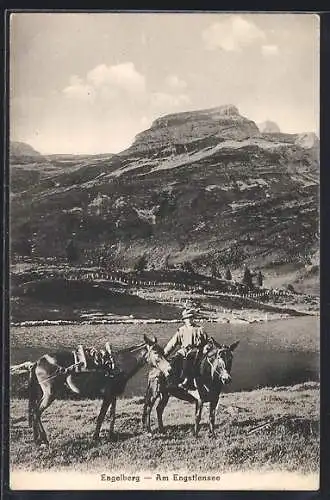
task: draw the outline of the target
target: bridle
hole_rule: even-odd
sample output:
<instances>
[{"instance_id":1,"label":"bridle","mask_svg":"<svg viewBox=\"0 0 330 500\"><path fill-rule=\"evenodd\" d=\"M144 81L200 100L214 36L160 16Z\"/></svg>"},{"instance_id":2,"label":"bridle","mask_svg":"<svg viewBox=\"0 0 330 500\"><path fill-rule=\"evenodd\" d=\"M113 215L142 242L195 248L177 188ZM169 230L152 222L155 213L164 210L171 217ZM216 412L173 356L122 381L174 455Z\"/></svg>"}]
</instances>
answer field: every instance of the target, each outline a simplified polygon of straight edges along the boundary
<instances>
[{"instance_id":1,"label":"bridle","mask_svg":"<svg viewBox=\"0 0 330 500\"><path fill-rule=\"evenodd\" d=\"M144 356L146 361L148 362L150 360L152 351L155 347L155 344L151 345L146 344L147 351L146 352ZM157 357L156 357L154 365L154 367L162 371L163 373L163 371L159 366L163 360L161 359L157 359ZM162 352L161 348L158 346L159 351L155 350L154 352L157 356L157 354L161 354ZM167 361L164 357L164 361L166 361L167 363Z\"/></svg>"},{"instance_id":2,"label":"bridle","mask_svg":"<svg viewBox=\"0 0 330 500\"><path fill-rule=\"evenodd\" d=\"M225 363L225 361L222 356L223 351L224 352L229 351L228 347L222 345L218 347L214 345L215 349L215 353L211 353L211 351L206 353L206 360L209 364L211 368L211 374L212 380L214 379L214 375L217 374L221 380L222 375L218 369L216 367L216 362L221 359L224 363ZM211 362L210 358L214 358ZM228 372L226 365L226 363L225 367Z\"/></svg>"}]
</instances>

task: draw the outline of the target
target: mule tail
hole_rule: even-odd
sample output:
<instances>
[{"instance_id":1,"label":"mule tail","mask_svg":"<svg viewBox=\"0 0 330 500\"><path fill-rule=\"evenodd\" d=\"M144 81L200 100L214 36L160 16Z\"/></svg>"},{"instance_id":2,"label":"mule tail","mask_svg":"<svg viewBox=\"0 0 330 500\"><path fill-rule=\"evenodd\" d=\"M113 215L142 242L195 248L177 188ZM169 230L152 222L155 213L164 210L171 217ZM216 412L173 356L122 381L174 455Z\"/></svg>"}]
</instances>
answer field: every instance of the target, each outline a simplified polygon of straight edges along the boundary
<instances>
[{"instance_id":1,"label":"mule tail","mask_svg":"<svg viewBox=\"0 0 330 500\"><path fill-rule=\"evenodd\" d=\"M30 368L29 380L28 389L28 421L30 428L33 424L33 414L36 407L36 405L38 397L38 391L39 383L35 372L36 368L36 363L32 363L32 365Z\"/></svg>"},{"instance_id":2,"label":"mule tail","mask_svg":"<svg viewBox=\"0 0 330 500\"><path fill-rule=\"evenodd\" d=\"M17 365L12 365L10 368L10 374L13 375L17 375L30 372L31 368L33 367L34 363L29 361L27 361Z\"/></svg>"}]
</instances>

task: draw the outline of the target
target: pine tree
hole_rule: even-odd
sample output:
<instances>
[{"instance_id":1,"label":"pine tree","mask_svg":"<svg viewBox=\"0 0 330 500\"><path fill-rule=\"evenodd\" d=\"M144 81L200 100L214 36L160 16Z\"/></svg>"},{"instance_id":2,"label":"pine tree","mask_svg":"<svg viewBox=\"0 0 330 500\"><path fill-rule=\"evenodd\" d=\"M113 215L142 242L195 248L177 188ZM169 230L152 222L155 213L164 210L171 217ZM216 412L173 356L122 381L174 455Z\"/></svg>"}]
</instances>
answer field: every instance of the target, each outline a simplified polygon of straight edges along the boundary
<instances>
[{"instance_id":1,"label":"pine tree","mask_svg":"<svg viewBox=\"0 0 330 500\"><path fill-rule=\"evenodd\" d=\"M232 275L230 270L229 267L226 269L225 278L225 279L231 281L232 279Z\"/></svg>"},{"instance_id":2,"label":"pine tree","mask_svg":"<svg viewBox=\"0 0 330 500\"><path fill-rule=\"evenodd\" d=\"M193 274L194 272L194 270L191 262L190 261L187 261L183 262L182 266L182 270L188 273Z\"/></svg>"},{"instance_id":3,"label":"pine tree","mask_svg":"<svg viewBox=\"0 0 330 500\"><path fill-rule=\"evenodd\" d=\"M262 287L263 285L263 276L260 270L259 271L257 277L257 283L259 287Z\"/></svg>"},{"instance_id":4,"label":"pine tree","mask_svg":"<svg viewBox=\"0 0 330 500\"><path fill-rule=\"evenodd\" d=\"M142 255L135 264L134 269L136 272L140 273L145 270L145 269L147 265L147 259L145 255Z\"/></svg>"},{"instance_id":5,"label":"pine tree","mask_svg":"<svg viewBox=\"0 0 330 500\"><path fill-rule=\"evenodd\" d=\"M169 270L170 267L169 262L170 254L169 254L165 257L164 266L165 270Z\"/></svg>"},{"instance_id":6,"label":"pine tree","mask_svg":"<svg viewBox=\"0 0 330 500\"><path fill-rule=\"evenodd\" d=\"M72 264L78 261L79 257L79 254L78 249L73 240L71 239L68 243L66 247L66 253L67 259L69 264Z\"/></svg>"},{"instance_id":7,"label":"pine tree","mask_svg":"<svg viewBox=\"0 0 330 500\"><path fill-rule=\"evenodd\" d=\"M219 277L217 267L215 263L212 263L211 266L211 274L212 278L216 278Z\"/></svg>"},{"instance_id":8,"label":"pine tree","mask_svg":"<svg viewBox=\"0 0 330 500\"><path fill-rule=\"evenodd\" d=\"M248 267L246 265L244 272L244 273L242 281L243 285L247 286L249 290L250 289L253 288L252 275Z\"/></svg>"}]
</instances>

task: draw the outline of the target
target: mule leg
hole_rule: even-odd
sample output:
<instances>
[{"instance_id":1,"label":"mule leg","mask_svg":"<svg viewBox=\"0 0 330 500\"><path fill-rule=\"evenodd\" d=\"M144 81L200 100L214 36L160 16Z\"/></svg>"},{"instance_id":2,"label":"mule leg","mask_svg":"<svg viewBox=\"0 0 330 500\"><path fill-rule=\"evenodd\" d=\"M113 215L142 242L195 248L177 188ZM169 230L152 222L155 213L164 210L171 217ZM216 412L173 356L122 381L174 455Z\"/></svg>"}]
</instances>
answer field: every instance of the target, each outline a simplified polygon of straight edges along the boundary
<instances>
[{"instance_id":1,"label":"mule leg","mask_svg":"<svg viewBox=\"0 0 330 500\"><path fill-rule=\"evenodd\" d=\"M164 410L168 402L169 398L169 394L167 393L162 393L160 399L160 400L156 408L157 415L158 421L158 426L159 432L163 433L165 430L163 424L163 418L162 420Z\"/></svg>"},{"instance_id":2,"label":"mule leg","mask_svg":"<svg viewBox=\"0 0 330 500\"><path fill-rule=\"evenodd\" d=\"M144 403L142 417L142 426L144 430L147 428L147 419L148 407L148 403L146 400Z\"/></svg>"},{"instance_id":3,"label":"mule leg","mask_svg":"<svg viewBox=\"0 0 330 500\"><path fill-rule=\"evenodd\" d=\"M197 437L198 435L198 434L200 426L201 414L202 416L203 402L199 399L197 399L195 405L195 417L194 436Z\"/></svg>"},{"instance_id":4,"label":"mule leg","mask_svg":"<svg viewBox=\"0 0 330 500\"><path fill-rule=\"evenodd\" d=\"M151 432L151 414L153 406L154 406L155 400L154 398L145 401L143 409L142 420L143 430L148 431L146 432Z\"/></svg>"},{"instance_id":5,"label":"mule leg","mask_svg":"<svg viewBox=\"0 0 330 500\"><path fill-rule=\"evenodd\" d=\"M36 409L32 409L34 410L31 410L30 419L31 417L31 425L33 429L33 436L35 444L38 444L39 442L39 435L40 435L38 422L38 418L36 414Z\"/></svg>"},{"instance_id":6,"label":"mule leg","mask_svg":"<svg viewBox=\"0 0 330 500\"><path fill-rule=\"evenodd\" d=\"M116 406L117 398L115 397L111 400L110 409L110 421L109 436L110 438L114 437L114 426L115 422Z\"/></svg>"},{"instance_id":7,"label":"mule leg","mask_svg":"<svg viewBox=\"0 0 330 500\"><path fill-rule=\"evenodd\" d=\"M32 427L33 431L33 437L35 444L39 444L39 429L37 411L37 407L38 403L35 403L35 405L33 408L29 408L29 418L30 426Z\"/></svg>"},{"instance_id":8,"label":"mule leg","mask_svg":"<svg viewBox=\"0 0 330 500\"><path fill-rule=\"evenodd\" d=\"M147 431L151 433L151 416L152 410L156 401L159 396L160 395L154 395L150 400L148 406L147 404L146 413L146 425L145 427Z\"/></svg>"},{"instance_id":9,"label":"mule leg","mask_svg":"<svg viewBox=\"0 0 330 500\"><path fill-rule=\"evenodd\" d=\"M39 442L40 444L44 444L48 445L49 444L47 436L41 420L41 416L44 411L48 408L55 398L55 394L50 390L45 391L41 400L39 404L34 413L33 424L33 429L36 442Z\"/></svg>"},{"instance_id":10,"label":"mule leg","mask_svg":"<svg viewBox=\"0 0 330 500\"><path fill-rule=\"evenodd\" d=\"M219 398L220 397L216 397L215 399L210 402L209 417L209 436L211 437L215 437L215 414Z\"/></svg>"},{"instance_id":11,"label":"mule leg","mask_svg":"<svg viewBox=\"0 0 330 500\"><path fill-rule=\"evenodd\" d=\"M147 428L147 424L148 410L150 402L150 382L148 379L148 383L144 399L144 403L142 415L142 426L145 431Z\"/></svg>"},{"instance_id":12,"label":"mule leg","mask_svg":"<svg viewBox=\"0 0 330 500\"><path fill-rule=\"evenodd\" d=\"M158 388L158 380L153 379L148 382L148 386L146 391L144 403L142 419L143 429L151 433L151 415L152 409L156 401L160 394Z\"/></svg>"},{"instance_id":13,"label":"mule leg","mask_svg":"<svg viewBox=\"0 0 330 500\"><path fill-rule=\"evenodd\" d=\"M106 396L103 400L99 414L97 418L96 427L93 436L93 440L96 441L99 439L99 435L101 427L104 421L105 416L109 407L112 399Z\"/></svg>"}]
</instances>

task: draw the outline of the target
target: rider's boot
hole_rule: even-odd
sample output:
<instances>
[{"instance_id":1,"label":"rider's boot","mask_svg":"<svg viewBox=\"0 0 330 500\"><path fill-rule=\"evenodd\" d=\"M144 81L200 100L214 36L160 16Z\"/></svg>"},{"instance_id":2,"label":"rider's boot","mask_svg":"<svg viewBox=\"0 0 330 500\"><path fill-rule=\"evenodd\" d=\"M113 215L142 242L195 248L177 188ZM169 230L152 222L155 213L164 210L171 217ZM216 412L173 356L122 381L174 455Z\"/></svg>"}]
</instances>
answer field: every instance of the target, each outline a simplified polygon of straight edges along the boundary
<instances>
[{"instance_id":1,"label":"rider's boot","mask_svg":"<svg viewBox=\"0 0 330 500\"><path fill-rule=\"evenodd\" d=\"M182 382L178 384L178 387L183 389L187 389L188 387L188 383L189 381L187 377L182 381Z\"/></svg>"},{"instance_id":2,"label":"rider's boot","mask_svg":"<svg viewBox=\"0 0 330 500\"><path fill-rule=\"evenodd\" d=\"M197 389L197 387L196 382L194 377L187 377L177 386L180 388L187 390Z\"/></svg>"}]
</instances>

